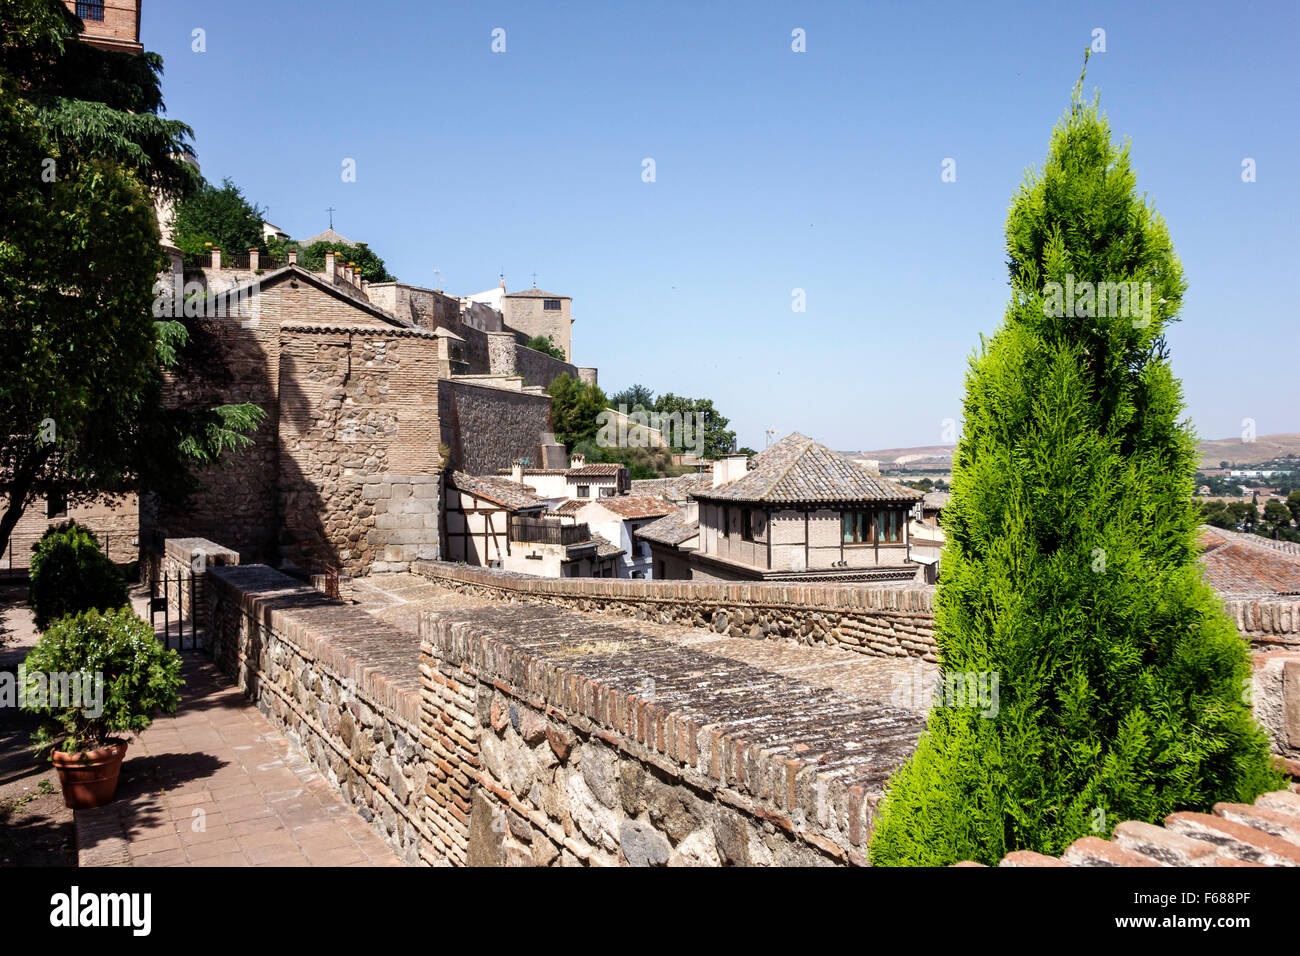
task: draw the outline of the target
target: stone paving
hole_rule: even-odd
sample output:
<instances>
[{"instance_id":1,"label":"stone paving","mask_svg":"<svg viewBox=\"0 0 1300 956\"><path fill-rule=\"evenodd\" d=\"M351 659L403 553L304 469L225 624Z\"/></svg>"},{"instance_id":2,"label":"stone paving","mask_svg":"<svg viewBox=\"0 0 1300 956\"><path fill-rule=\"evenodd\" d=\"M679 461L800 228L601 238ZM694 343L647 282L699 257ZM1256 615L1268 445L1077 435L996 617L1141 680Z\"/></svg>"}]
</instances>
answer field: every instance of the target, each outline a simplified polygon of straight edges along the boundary
<instances>
[{"instance_id":1,"label":"stone paving","mask_svg":"<svg viewBox=\"0 0 1300 956\"><path fill-rule=\"evenodd\" d=\"M184 651L182 702L175 715L161 717L129 743L116 800L103 808L75 812L80 866L401 866L385 842L332 791L319 772L200 651ZM136 596L136 612L148 617L141 596Z\"/></svg>"},{"instance_id":2,"label":"stone paving","mask_svg":"<svg viewBox=\"0 0 1300 956\"><path fill-rule=\"evenodd\" d=\"M79 861L81 866L400 866L385 842L333 793L321 775L200 652L185 652L183 702L175 715L158 719L140 736L130 742L116 801L99 809L76 812Z\"/></svg>"},{"instance_id":3,"label":"stone paving","mask_svg":"<svg viewBox=\"0 0 1300 956\"><path fill-rule=\"evenodd\" d=\"M706 628L693 628L606 615L590 615L607 624L612 632L632 632L683 645L706 654L732 659L818 687L829 688L852 697L895 705L924 714L937 676L937 666L914 658L889 658L873 656L828 646L810 646L783 639L768 640L720 635ZM376 617L415 634L420 613L432 609L465 609L501 606L501 602L466 595L434 585L419 575L396 572L355 579L352 584L352 598Z\"/></svg>"}]
</instances>

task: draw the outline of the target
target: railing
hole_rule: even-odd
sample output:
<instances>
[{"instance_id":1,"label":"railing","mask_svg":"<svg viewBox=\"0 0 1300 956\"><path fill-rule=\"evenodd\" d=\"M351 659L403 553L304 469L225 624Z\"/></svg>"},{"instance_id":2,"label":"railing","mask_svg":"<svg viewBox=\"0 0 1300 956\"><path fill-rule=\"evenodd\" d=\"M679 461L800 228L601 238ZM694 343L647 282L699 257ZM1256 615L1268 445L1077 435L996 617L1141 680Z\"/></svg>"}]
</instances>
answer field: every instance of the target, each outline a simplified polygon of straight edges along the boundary
<instances>
[{"instance_id":1,"label":"railing","mask_svg":"<svg viewBox=\"0 0 1300 956\"><path fill-rule=\"evenodd\" d=\"M556 520L542 519L528 519L516 517L511 519L509 527L509 537L512 542L562 545L566 546L591 541L590 527L585 523L579 524L563 524Z\"/></svg>"},{"instance_id":2,"label":"railing","mask_svg":"<svg viewBox=\"0 0 1300 956\"><path fill-rule=\"evenodd\" d=\"M238 254L230 254L222 252L222 268L230 270L246 270L250 268L250 257L248 253Z\"/></svg>"}]
</instances>

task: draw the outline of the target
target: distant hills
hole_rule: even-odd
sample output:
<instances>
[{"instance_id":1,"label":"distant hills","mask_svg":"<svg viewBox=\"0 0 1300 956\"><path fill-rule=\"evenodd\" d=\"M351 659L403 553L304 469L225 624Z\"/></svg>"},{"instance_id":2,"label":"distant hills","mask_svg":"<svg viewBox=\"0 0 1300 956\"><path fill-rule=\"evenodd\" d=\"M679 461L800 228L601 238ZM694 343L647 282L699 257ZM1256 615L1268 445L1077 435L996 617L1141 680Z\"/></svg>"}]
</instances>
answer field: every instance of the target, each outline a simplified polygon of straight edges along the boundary
<instances>
[{"instance_id":1,"label":"distant hills","mask_svg":"<svg viewBox=\"0 0 1300 956\"><path fill-rule=\"evenodd\" d=\"M1198 443L1199 467L1206 469L1217 469L1221 461L1229 461L1232 465L1253 464L1288 455L1300 455L1300 432L1257 436L1253 442L1243 442L1239 436L1225 439L1203 440ZM927 470L951 466L955 445L930 445L912 447L846 452L849 457L879 461L882 468L912 467Z\"/></svg>"}]
</instances>

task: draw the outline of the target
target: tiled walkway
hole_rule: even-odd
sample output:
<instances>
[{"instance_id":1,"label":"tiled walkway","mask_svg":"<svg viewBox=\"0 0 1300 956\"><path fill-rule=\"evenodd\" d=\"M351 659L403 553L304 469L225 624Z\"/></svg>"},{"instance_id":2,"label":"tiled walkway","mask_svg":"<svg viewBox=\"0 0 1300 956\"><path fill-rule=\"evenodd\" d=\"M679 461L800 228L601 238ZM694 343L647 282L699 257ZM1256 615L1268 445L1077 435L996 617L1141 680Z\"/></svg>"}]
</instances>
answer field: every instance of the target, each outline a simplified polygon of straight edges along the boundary
<instances>
[{"instance_id":1,"label":"tiled walkway","mask_svg":"<svg viewBox=\"0 0 1300 956\"><path fill-rule=\"evenodd\" d=\"M130 743L116 801L100 809L75 812L80 866L395 866L401 863L362 818L335 795L320 774L201 653L185 652L183 702L174 716L163 717Z\"/></svg>"}]
</instances>

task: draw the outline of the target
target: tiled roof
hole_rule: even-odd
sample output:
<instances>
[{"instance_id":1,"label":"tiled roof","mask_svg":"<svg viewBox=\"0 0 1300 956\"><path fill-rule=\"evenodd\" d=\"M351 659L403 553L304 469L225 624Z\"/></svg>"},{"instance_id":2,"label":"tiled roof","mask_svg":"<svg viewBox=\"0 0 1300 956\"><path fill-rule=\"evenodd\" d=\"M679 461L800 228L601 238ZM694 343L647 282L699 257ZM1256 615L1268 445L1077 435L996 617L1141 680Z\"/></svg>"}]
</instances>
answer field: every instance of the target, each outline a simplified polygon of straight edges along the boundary
<instances>
[{"instance_id":1,"label":"tiled roof","mask_svg":"<svg viewBox=\"0 0 1300 956\"><path fill-rule=\"evenodd\" d=\"M659 497L651 496L633 496L623 495L591 499L590 503L599 505L625 519L638 519L652 517L660 517L676 510L676 506Z\"/></svg>"},{"instance_id":2,"label":"tiled roof","mask_svg":"<svg viewBox=\"0 0 1300 956\"><path fill-rule=\"evenodd\" d=\"M526 468L522 470L525 476L534 475L563 475L567 473L567 469ZM499 475L507 476L512 473L512 468L499 468L496 473Z\"/></svg>"},{"instance_id":3,"label":"tiled roof","mask_svg":"<svg viewBox=\"0 0 1300 956\"><path fill-rule=\"evenodd\" d=\"M947 506L951 497L950 492L932 491L924 494L922 504L924 509L931 510L941 510Z\"/></svg>"},{"instance_id":4,"label":"tiled roof","mask_svg":"<svg viewBox=\"0 0 1300 956\"><path fill-rule=\"evenodd\" d=\"M648 479L634 479L630 483L632 493L643 495L657 495L673 501L685 501L692 493L710 488L713 477L708 473L691 473L675 477Z\"/></svg>"},{"instance_id":5,"label":"tiled roof","mask_svg":"<svg viewBox=\"0 0 1300 956\"><path fill-rule=\"evenodd\" d=\"M571 516L576 514L590 503L592 499L573 499L564 502L550 510L552 514Z\"/></svg>"},{"instance_id":6,"label":"tiled roof","mask_svg":"<svg viewBox=\"0 0 1300 956\"><path fill-rule=\"evenodd\" d=\"M823 503L852 503L862 501L912 502L922 498L922 493L865 470L847 457L796 432L786 436L755 457L749 471L744 475L720 486L694 492L698 498L778 504Z\"/></svg>"},{"instance_id":7,"label":"tiled roof","mask_svg":"<svg viewBox=\"0 0 1300 956\"><path fill-rule=\"evenodd\" d=\"M1202 525L1200 539L1202 550L1200 561L1207 581L1220 594L1232 596L1300 595L1300 553L1289 551L1287 543Z\"/></svg>"},{"instance_id":8,"label":"tiled roof","mask_svg":"<svg viewBox=\"0 0 1300 956\"><path fill-rule=\"evenodd\" d=\"M548 298L572 298L566 295L549 292L534 287L529 289L523 290L516 292L506 293L506 297Z\"/></svg>"},{"instance_id":9,"label":"tiled roof","mask_svg":"<svg viewBox=\"0 0 1300 956\"><path fill-rule=\"evenodd\" d=\"M678 509L673 512L636 530L634 534L639 538L676 546L698 534L698 520L687 520L687 512L683 509Z\"/></svg>"},{"instance_id":10,"label":"tiled roof","mask_svg":"<svg viewBox=\"0 0 1300 956\"><path fill-rule=\"evenodd\" d=\"M325 241L345 244L349 246L359 245L336 232L332 227L305 240L300 240L297 244L304 250L316 242Z\"/></svg>"},{"instance_id":11,"label":"tiled roof","mask_svg":"<svg viewBox=\"0 0 1300 956\"><path fill-rule=\"evenodd\" d=\"M624 554L624 550L613 544L603 536L598 533L592 532L591 539L597 543L597 557L609 557Z\"/></svg>"},{"instance_id":12,"label":"tiled roof","mask_svg":"<svg viewBox=\"0 0 1300 956\"><path fill-rule=\"evenodd\" d=\"M615 476L625 467L618 463L589 463L579 467L568 469L565 473L567 477L604 477Z\"/></svg>"},{"instance_id":13,"label":"tiled roof","mask_svg":"<svg viewBox=\"0 0 1300 956\"><path fill-rule=\"evenodd\" d=\"M547 505L547 501L536 496L535 491L532 487L494 476L474 476L458 471L452 474L452 486L459 490L491 501L509 510L543 508Z\"/></svg>"}]
</instances>

